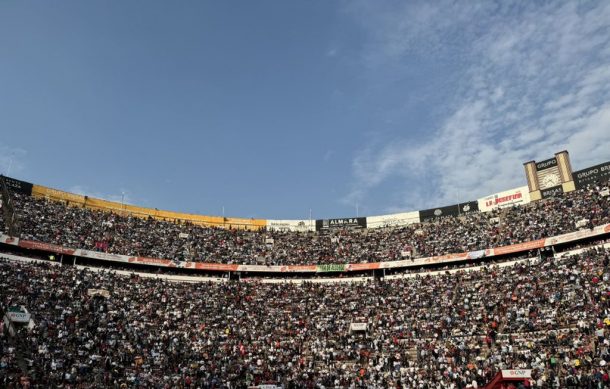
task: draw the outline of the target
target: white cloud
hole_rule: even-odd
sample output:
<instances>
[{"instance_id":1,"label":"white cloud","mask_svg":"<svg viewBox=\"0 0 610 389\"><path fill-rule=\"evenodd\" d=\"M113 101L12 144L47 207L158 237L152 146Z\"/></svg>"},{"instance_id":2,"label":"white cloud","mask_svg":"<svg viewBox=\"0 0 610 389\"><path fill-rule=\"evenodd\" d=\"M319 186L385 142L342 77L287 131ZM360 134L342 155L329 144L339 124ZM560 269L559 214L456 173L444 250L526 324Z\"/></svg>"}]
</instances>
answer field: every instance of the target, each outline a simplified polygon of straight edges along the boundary
<instances>
[{"instance_id":1,"label":"white cloud","mask_svg":"<svg viewBox=\"0 0 610 389\"><path fill-rule=\"evenodd\" d=\"M426 4L381 11L362 5L352 10L356 18L368 16L362 24L376 46L369 45L363 54L363 67L382 69L389 62L396 63L412 55L432 55L443 61L449 51L460 51L461 79L457 93L447 93L448 114L440 120L438 127L427 130L434 135L415 145L408 135L389 144L367 146L353 160L353 190L345 198L346 203L360 203L387 180L400 179L409 183L397 204L387 204L387 210L409 210L455 203L457 191L461 200L469 200L526 183L521 163L534 159L545 159L564 149L570 152L573 167L577 169L610 160L610 50L610 2L598 2L585 7L573 1L557 7L556 3L540 6L526 3L527 10L512 11L513 7L491 10L491 6L468 3L432 5ZM413 187L414 181L422 187Z\"/></svg>"}]
</instances>

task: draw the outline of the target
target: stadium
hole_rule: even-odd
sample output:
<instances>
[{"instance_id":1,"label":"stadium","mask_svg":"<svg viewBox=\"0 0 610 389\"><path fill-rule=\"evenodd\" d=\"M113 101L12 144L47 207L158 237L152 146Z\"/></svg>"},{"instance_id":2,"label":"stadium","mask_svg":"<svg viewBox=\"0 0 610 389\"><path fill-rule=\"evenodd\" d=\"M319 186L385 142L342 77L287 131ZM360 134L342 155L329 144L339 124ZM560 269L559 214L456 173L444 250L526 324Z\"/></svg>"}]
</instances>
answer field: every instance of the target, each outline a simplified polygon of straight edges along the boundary
<instances>
[{"instance_id":1,"label":"stadium","mask_svg":"<svg viewBox=\"0 0 610 389\"><path fill-rule=\"evenodd\" d=\"M324 220L270 220L210 217L150 209L82 196L2 176L2 334L2 381L8 387L140 387L244 388L356 387L443 388L600 387L608 384L610 305L608 276L610 225L610 161L572 173L567 152L558 153L549 161L525 163L528 185L459 204L406 213Z\"/></svg>"},{"instance_id":2,"label":"stadium","mask_svg":"<svg viewBox=\"0 0 610 389\"><path fill-rule=\"evenodd\" d=\"M610 389L610 1L457 1L453 0L217 1L32 1L0 0L0 389Z\"/></svg>"}]
</instances>

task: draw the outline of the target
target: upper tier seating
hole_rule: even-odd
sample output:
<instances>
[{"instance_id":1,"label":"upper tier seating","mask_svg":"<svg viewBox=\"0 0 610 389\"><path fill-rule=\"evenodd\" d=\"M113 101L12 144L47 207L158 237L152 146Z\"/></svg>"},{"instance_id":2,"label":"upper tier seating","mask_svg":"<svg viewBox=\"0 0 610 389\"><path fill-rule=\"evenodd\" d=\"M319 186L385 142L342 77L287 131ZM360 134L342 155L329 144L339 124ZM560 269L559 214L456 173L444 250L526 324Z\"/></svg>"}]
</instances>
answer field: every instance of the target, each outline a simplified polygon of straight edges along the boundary
<instances>
[{"instance_id":1,"label":"upper tier seating","mask_svg":"<svg viewBox=\"0 0 610 389\"><path fill-rule=\"evenodd\" d=\"M548 237L577 230L576 223L586 218L589 225L599 225L610 222L610 197L602 197L597 190L579 190L554 198L504 210L485 213L473 213L459 217L449 217L436 222L424 223L397 228L354 230L341 230L329 233L231 230L142 218L67 206L63 203L14 194L15 206L21 221L23 238L61 245L66 247L106 251L110 253L177 260L241 264L288 265L376 262L402 259L402 251L412 250L415 257L425 257L485 249ZM267 238L273 238L273 244L267 243ZM180 237L181 232L189 237Z\"/></svg>"}]
</instances>

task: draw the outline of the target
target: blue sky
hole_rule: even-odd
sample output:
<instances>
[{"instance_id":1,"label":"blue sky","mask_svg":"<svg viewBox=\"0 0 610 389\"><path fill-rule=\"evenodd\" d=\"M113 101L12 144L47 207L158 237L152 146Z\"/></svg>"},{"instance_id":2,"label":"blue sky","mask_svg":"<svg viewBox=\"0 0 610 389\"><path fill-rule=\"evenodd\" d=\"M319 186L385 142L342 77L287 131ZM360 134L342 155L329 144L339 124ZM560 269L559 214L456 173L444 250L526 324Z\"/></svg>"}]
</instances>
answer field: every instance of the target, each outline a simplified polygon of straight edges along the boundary
<instances>
[{"instance_id":1,"label":"blue sky","mask_svg":"<svg viewBox=\"0 0 610 389\"><path fill-rule=\"evenodd\" d=\"M610 2L469 2L329 1L297 2L274 1L180 2L136 1L32 1L0 1L0 170L15 177L48 186L115 200L125 197L132 204L219 216L224 208L227 216L285 219L309 218L336 217L371 215L433 207L468 200L525 184L522 162L545 159L567 148L575 170L610 160Z\"/></svg>"}]
</instances>

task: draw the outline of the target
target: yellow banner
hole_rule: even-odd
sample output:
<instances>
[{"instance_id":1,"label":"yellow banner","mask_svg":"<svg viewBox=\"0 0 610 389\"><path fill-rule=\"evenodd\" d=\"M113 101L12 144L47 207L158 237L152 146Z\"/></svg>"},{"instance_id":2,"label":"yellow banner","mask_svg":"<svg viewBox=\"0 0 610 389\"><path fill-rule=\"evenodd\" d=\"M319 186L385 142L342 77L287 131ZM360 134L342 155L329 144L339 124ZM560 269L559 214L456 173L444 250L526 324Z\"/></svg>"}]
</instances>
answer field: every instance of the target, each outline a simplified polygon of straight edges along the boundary
<instances>
[{"instance_id":1,"label":"yellow banner","mask_svg":"<svg viewBox=\"0 0 610 389\"><path fill-rule=\"evenodd\" d=\"M71 205L78 205L83 206L85 201L84 196L63 191L45 187L38 185L33 185L32 191L32 195L36 197L40 197L45 198L51 200L68 202L70 206Z\"/></svg>"},{"instance_id":2,"label":"yellow banner","mask_svg":"<svg viewBox=\"0 0 610 389\"><path fill-rule=\"evenodd\" d=\"M55 201L66 201L68 205L84 207L94 210L106 211L126 215L131 215L144 218L151 217L159 220L163 220L173 222L182 222L186 221L203 226L253 230L257 230L266 226L266 219L254 219L199 215L169 211L142 207L99 199L71 193L38 185L34 185L32 191L32 195L39 198L44 198Z\"/></svg>"}]
</instances>

